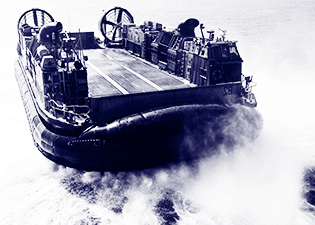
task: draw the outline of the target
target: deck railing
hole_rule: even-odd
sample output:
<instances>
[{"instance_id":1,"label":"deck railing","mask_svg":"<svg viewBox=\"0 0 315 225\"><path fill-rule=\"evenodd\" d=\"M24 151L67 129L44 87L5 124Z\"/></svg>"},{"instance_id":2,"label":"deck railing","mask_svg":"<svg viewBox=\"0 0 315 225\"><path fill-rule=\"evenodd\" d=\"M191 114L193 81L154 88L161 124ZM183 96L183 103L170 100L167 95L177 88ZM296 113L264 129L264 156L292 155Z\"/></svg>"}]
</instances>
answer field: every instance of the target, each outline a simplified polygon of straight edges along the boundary
<instances>
[{"instance_id":1,"label":"deck railing","mask_svg":"<svg viewBox=\"0 0 315 225\"><path fill-rule=\"evenodd\" d=\"M62 117L62 118L67 120L68 122L79 123L85 122L86 120L90 119L89 112L90 114L90 108L86 105L73 105L59 104L55 101L51 99L49 101L53 115L58 118Z\"/></svg>"}]
</instances>

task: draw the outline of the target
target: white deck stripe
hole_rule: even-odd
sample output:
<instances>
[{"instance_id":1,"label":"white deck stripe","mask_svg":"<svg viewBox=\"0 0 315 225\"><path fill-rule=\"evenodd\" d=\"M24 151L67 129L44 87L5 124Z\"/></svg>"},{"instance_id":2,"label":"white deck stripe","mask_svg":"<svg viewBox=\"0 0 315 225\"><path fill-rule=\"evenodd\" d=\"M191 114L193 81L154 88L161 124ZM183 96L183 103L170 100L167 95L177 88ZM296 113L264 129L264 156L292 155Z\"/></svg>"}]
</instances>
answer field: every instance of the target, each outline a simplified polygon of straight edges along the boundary
<instances>
[{"instance_id":1,"label":"white deck stripe","mask_svg":"<svg viewBox=\"0 0 315 225\"><path fill-rule=\"evenodd\" d=\"M124 94L131 94L128 91L121 86L115 81L111 78L98 68L89 61L86 61L86 62L89 66L101 75L108 81L113 85L121 92Z\"/></svg>"},{"instance_id":2,"label":"white deck stripe","mask_svg":"<svg viewBox=\"0 0 315 225\"><path fill-rule=\"evenodd\" d=\"M126 70L130 72L147 83L148 84L153 87L159 91L163 91L164 89L151 81L142 75L131 69L130 68L123 65L122 65L115 60L115 59L110 56L109 56L102 52L102 54L119 65L125 69Z\"/></svg>"}]
</instances>

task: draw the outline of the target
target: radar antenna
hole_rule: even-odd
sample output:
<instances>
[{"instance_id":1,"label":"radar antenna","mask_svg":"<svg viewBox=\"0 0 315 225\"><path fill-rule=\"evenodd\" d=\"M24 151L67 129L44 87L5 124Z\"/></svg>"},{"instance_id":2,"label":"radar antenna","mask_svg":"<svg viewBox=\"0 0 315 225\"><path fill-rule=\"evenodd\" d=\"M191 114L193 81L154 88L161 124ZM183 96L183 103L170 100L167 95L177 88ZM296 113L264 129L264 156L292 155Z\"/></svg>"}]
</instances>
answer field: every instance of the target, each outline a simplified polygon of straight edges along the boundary
<instances>
[{"instance_id":1,"label":"radar antenna","mask_svg":"<svg viewBox=\"0 0 315 225\"><path fill-rule=\"evenodd\" d=\"M227 31L219 28L219 29L222 33L221 32L221 37L224 42L226 34Z\"/></svg>"}]
</instances>

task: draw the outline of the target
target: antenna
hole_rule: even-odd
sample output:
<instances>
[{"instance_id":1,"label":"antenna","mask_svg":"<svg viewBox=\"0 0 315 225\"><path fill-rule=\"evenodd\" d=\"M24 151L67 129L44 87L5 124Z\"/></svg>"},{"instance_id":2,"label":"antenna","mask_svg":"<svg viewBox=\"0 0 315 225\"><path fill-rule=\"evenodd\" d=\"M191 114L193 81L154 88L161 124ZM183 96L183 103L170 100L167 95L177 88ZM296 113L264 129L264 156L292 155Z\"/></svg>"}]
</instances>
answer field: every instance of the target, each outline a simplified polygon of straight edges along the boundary
<instances>
[{"instance_id":1,"label":"antenna","mask_svg":"<svg viewBox=\"0 0 315 225\"><path fill-rule=\"evenodd\" d=\"M205 27L203 24L200 24L200 28L202 36L202 42L204 45L205 41L203 30Z\"/></svg>"},{"instance_id":2,"label":"antenna","mask_svg":"<svg viewBox=\"0 0 315 225\"><path fill-rule=\"evenodd\" d=\"M83 47L82 42L80 28L79 30L79 37L80 47L81 49L79 53L83 60L83 63L85 67L85 61L87 61L87 56L84 56Z\"/></svg>"}]
</instances>

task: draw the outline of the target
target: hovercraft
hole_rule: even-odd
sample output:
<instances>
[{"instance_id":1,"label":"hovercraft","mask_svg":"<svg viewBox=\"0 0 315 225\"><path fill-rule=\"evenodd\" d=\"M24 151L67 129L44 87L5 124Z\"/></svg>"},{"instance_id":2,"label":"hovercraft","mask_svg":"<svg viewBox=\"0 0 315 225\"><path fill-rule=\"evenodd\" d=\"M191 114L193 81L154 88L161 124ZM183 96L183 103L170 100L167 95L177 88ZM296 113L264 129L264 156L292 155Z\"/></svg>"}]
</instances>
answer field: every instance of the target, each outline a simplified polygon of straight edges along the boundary
<instances>
[{"instance_id":1,"label":"hovercraft","mask_svg":"<svg viewBox=\"0 0 315 225\"><path fill-rule=\"evenodd\" d=\"M262 128L262 117L256 109L257 103L252 90L252 77L245 77L241 72L242 61L235 42L226 40L225 35L215 37L214 32L209 30L209 38L205 37L203 33L204 26L196 19L188 19L171 31L163 28L161 24L150 21L138 26L134 23L132 15L125 9L117 7L107 11L101 19L99 27L105 39L94 38L94 32L83 32L71 33L63 32L63 26L46 11L39 9L28 10L18 20L17 28L19 37L18 46L18 56L15 66L15 72L35 145L44 156L60 165L91 171L122 171L147 168L210 156L220 151L223 147L232 148L255 140L259 135ZM199 26L203 37L196 37L194 30Z\"/></svg>"}]
</instances>

